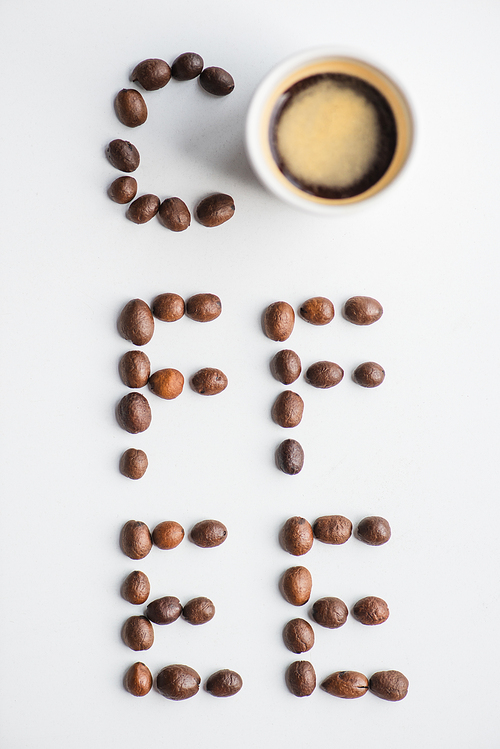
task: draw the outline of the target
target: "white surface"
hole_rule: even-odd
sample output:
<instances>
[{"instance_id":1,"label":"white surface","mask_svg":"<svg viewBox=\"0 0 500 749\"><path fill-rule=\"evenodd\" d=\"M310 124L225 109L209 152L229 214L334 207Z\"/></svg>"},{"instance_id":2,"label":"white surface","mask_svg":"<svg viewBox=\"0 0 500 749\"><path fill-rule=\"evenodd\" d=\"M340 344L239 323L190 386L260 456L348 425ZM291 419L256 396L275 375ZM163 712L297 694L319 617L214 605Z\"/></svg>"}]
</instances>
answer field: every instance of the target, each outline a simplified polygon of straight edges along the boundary
<instances>
[{"instance_id":1,"label":"white surface","mask_svg":"<svg viewBox=\"0 0 500 749\"><path fill-rule=\"evenodd\" d=\"M7 749L157 746L178 743L216 747L307 747L322 744L380 747L496 747L498 647L498 345L498 4L493 2L307 2L202 3L62 2L20 2L2 6L0 29L2 65L2 340L4 359L2 398L2 479L0 744ZM295 50L334 43L377 61L403 84L415 108L418 135L412 161L388 196L336 220L310 217L265 194L249 170L242 147L245 112L253 89L270 68ZM376 594L388 600L392 617L381 627L366 628L351 619L337 632L316 627L317 643L308 656L321 679L334 670L400 669L411 679L409 697L395 705L368 695L354 702L335 699L318 689L309 699L296 699L284 688L283 671L294 658L280 641L283 624L303 612L287 605L276 589L280 573L296 561L279 548L276 535L285 518L297 514L309 518L341 512L356 522L368 514L386 515L394 530L390 544L375 550L353 539L339 549L318 544L301 560L314 575L313 597L336 594L350 606L363 595ZM151 299L163 291L219 293L224 314L212 324L159 324L147 351L154 367L175 366L188 377L203 365L224 369L231 384L221 396L203 399L188 389L173 403L151 398L153 424L136 438L117 428L113 408L126 390L119 381L116 362L130 346L116 333L117 314L129 298ZM370 329L352 327L338 314L330 326L317 329L300 320L286 345L300 353L304 365L329 357L350 372L359 361L374 359L386 367L386 382L373 392L358 387L347 377L337 388L321 393L300 380L295 388L305 399L304 421L291 435L272 423L269 408L282 388L268 372L268 361L279 347L261 334L260 315L268 303L283 298L297 308L308 296L328 295L338 307L352 294L371 294L384 304L384 318ZM238 210L229 223L212 231L196 224L176 236L156 222L135 227L105 193L116 173L103 156L105 144L117 136L136 142L144 160L137 174L141 191L179 195L191 206L208 191L232 193ZM163 91L146 94L151 117L140 130L129 131L116 120L111 102L137 61L154 55L170 61L188 49L229 70L237 81L234 93L221 101L204 94L196 84L171 82ZM153 595L212 596L218 611L212 623L196 629L181 621L158 631L153 649L136 657L120 640L121 624L134 608L119 597L120 581L134 568L150 575ZM136 700L122 689L122 675L134 660L144 660L154 673L170 662L188 663L205 679L218 668L231 667L242 673L245 688L234 698L219 701L203 691L185 703L173 703L154 693ZM118 548L119 528L131 517L150 524L174 518L187 529L206 516L221 519L229 529L228 541L216 550L201 550L186 540L175 552L154 551L141 563L129 561ZM274 446L289 435L301 440L307 457L303 472L294 478L283 475L273 465ZM151 465L141 482L127 481L116 469L120 453L130 445L145 448Z\"/></svg>"}]
</instances>

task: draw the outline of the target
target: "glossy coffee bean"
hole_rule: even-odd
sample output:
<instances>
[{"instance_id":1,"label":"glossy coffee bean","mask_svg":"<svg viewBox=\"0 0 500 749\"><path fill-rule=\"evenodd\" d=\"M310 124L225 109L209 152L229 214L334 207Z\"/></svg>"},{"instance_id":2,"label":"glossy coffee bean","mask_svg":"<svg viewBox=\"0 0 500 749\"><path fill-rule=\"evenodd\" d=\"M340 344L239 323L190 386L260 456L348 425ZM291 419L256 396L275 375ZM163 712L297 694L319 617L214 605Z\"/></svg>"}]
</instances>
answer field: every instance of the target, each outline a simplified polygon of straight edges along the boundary
<instances>
[{"instance_id":1,"label":"glossy coffee bean","mask_svg":"<svg viewBox=\"0 0 500 749\"><path fill-rule=\"evenodd\" d=\"M313 605L311 614L313 619L322 626L331 629L335 629L344 625L348 616L348 610L344 602L335 597L324 597L317 600Z\"/></svg>"},{"instance_id":2,"label":"glossy coffee bean","mask_svg":"<svg viewBox=\"0 0 500 749\"><path fill-rule=\"evenodd\" d=\"M227 528L220 521L209 519L199 522L191 529L190 536L190 540L198 546L204 548L212 548L220 545L227 539Z\"/></svg>"},{"instance_id":3,"label":"glossy coffee bean","mask_svg":"<svg viewBox=\"0 0 500 749\"><path fill-rule=\"evenodd\" d=\"M367 694L369 683L367 677L359 672L351 671L340 671L332 674L325 679L321 684L321 688L331 695L346 699L355 699Z\"/></svg>"},{"instance_id":4,"label":"glossy coffee bean","mask_svg":"<svg viewBox=\"0 0 500 749\"><path fill-rule=\"evenodd\" d=\"M313 526L314 537L324 543L336 545L343 544L351 537L352 531L352 522L347 518L340 515L320 516L315 522Z\"/></svg>"},{"instance_id":5,"label":"glossy coffee bean","mask_svg":"<svg viewBox=\"0 0 500 749\"><path fill-rule=\"evenodd\" d=\"M172 76L175 80L184 81L191 80L199 76L203 69L204 65L203 59L199 54L193 53L183 53L176 58L173 63L171 68Z\"/></svg>"},{"instance_id":6,"label":"glossy coffee bean","mask_svg":"<svg viewBox=\"0 0 500 749\"><path fill-rule=\"evenodd\" d=\"M212 66L204 69L200 75L200 85L209 93L216 96L225 96L231 93L234 88L234 78L226 71L219 67Z\"/></svg>"},{"instance_id":7,"label":"glossy coffee bean","mask_svg":"<svg viewBox=\"0 0 500 749\"><path fill-rule=\"evenodd\" d=\"M374 362L365 362L359 365L354 371L352 375L353 381L365 388L374 388L380 386L383 382L385 378L385 372L381 365Z\"/></svg>"},{"instance_id":8,"label":"glossy coffee bean","mask_svg":"<svg viewBox=\"0 0 500 749\"><path fill-rule=\"evenodd\" d=\"M314 538L313 534L313 530L309 522L305 519L299 516L295 516L288 519L284 524L280 533L280 542L283 549L293 555L298 556L306 554L312 547Z\"/></svg>"},{"instance_id":9,"label":"glossy coffee bean","mask_svg":"<svg viewBox=\"0 0 500 749\"><path fill-rule=\"evenodd\" d=\"M294 328L295 316L293 308L287 302L279 301L271 304L266 308L263 318L263 327L265 335L272 340L281 342L289 338Z\"/></svg>"},{"instance_id":10,"label":"glossy coffee bean","mask_svg":"<svg viewBox=\"0 0 500 749\"><path fill-rule=\"evenodd\" d=\"M302 447L298 441L291 439L287 439L280 444L276 451L276 464L279 469L286 474L291 475L296 475L302 470L304 462L304 452Z\"/></svg>"},{"instance_id":11,"label":"glossy coffee bean","mask_svg":"<svg viewBox=\"0 0 500 749\"><path fill-rule=\"evenodd\" d=\"M307 370L305 374L305 380L314 387L321 389L328 389L334 387L342 381L344 374L343 369L336 363L329 361L318 361L311 365Z\"/></svg>"},{"instance_id":12,"label":"glossy coffee bean","mask_svg":"<svg viewBox=\"0 0 500 749\"><path fill-rule=\"evenodd\" d=\"M385 622L388 618L390 613L387 603L382 599L375 596L368 596L357 601L352 610L352 615L356 620L365 625L378 625Z\"/></svg>"},{"instance_id":13,"label":"glossy coffee bean","mask_svg":"<svg viewBox=\"0 0 500 749\"><path fill-rule=\"evenodd\" d=\"M288 603L297 606L301 606L307 603L310 598L312 586L312 579L311 574L308 569L302 566L295 566L286 570L283 574L280 581L280 589L283 596Z\"/></svg>"},{"instance_id":14,"label":"glossy coffee bean","mask_svg":"<svg viewBox=\"0 0 500 749\"><path fill-rule=\"evenodd\" d=\"M127 691L134 696L138 696L138 697L147 695L151 690L153 681L151 673L148 667L143 662L137 662L132 665L125 674L124 681L124 686Z\"/></svg>"},{"instance_id":15,"label":"glossy coffee bean","mask_svg":"<svg viewBox=\"0 0 500 749\"><path fill-rule=\"evenodd\" d=\"M212 601L208 598L201 596L191 600L183 606L182 617L191 624L196 626L207 623L209 621L215 616L215 607Z\"/></svg>"},{"instance_id":16,"label":"glossy coffee bean","mask_svg":"<svg viewBox=\"0 0 500 749\"><path fill-rule=\"evenodd\" d=\"M306 661L297 661L289 665L286 674L286 683L291 693L299 697L308 696L312 694L316 686L316 676L314 668L310 662Z\"/></svg>"},{"instance_id":17,"label":"glossy coffee bean","mask_svg":"<svg viewBox=\"0 0 500 749\"><path fill-rule=\"evenodd\" d=\"M376 672L370 679L369 684L370 691L381 698L390 701L399 701L406 697L409 686L409 682L406 676L400 672L395 670Z\"/></svg>"},{"instance_id":18,"label":"glossy coffee bean","mask_svg":"<svg viewBox=\"0 0 500 749\"><path fill-rule=\"evenodd\" d=\"M283 384L288 385L297 380L301 373L301 361L298 355L292 350L285 349L275 354L270 363L271 372L274 377Z\"/></svg>"},{"instance_id":19,"label":"glossy coffee bean","mask_svg":"<svg viewBox=\"0 0 500 749\"><path fill-rule=\"evenodd\" d=\"M125 622L122 629L122 638L124 643L131 649L135 651L147 650L151 648L154 642L154 631L151 623L145 616L131 616Z\"/></svg>"},{"instance_id":20,"label":"glossy coffee bean","mask_svg":"<svg viewBox=\"0 0 500 749\"><path fill-rule=\"evenodd\" d=\"M362 296L353 296L344 304L343 314L346 319L352 323L363 326L370 325L379 320L383 313L382 305L376 300L370 297Z\"/></svg>"},{"instance_id":21,"label":"glossy coffee bean","mask_svg":"<svg viewBox=\"0 0 500 749\"><path fill-rule=\"evenodd\" d=\"M163 88L169 81L171 77L171 70L169 65L163 60L156 58L151 58L142 61L135 67L130 77L131 81L139 83L146 91L154 91Z\"/></svg>"},{"instance_id":22,"label":"glossy coffee bean","mask_svg":"<svg viewBox=\"0 0 500 749\"><path fill-rule=\"evenodd\" d=\"M147 107L145 101L140 92L134 89L122 89L117 95L114 103L116 115L121 122L128 127L134 128L144 124L148 115Z\"/></svg>"},{"instance_id":23,"label":"glossy coffee bean","mask_svg":"<svg viewBox=\"0 0 500 749\"><path fill-rule=\"evenodd\" d=\"M132 571L123 582L121 588L121 594L123 598L131 604L138 605L145 603L150 594L150 583L146 574L141 571Z\"/></svg>"},{"instance_id":24,"label":"glossy coffee bean","mask_svg":"<svg viewBox=\"0 0 500 749\"><path fill-rule=\"evenodd\" d=\"M195 670L188 666L180 664L173 664L162 669L157 676L156 683L158 691L164 696L169 699L177 701L187 699L198 693L201 678Z\"/></svg>"},{"instance_id":25,"label":"glossy coffee bean","mask_svg":"<svg viewBox=\"0 0 500 749\"><path fill-rule=\"evenodd\" d=\"M108 189L108 196L115 202L119 204L126 204L132 201L135 197L137 193L137 182L135 178L130 176L122 176L112 182Z\"/></svg>"},{"instance_id":26,"label":"glossy coffee bean","mask_svg":"<svg viewBox=\"0 0 500 749\"><path fill-rule=\"evenodd\" d=\"M106 149L106 155L112 166L121 171L129 173L134 172L138 167L140 163L140 154L136 147L130 142L119 139L115 139L109 143Z\"/></svg>"},{"instance_id":27,"label":"glossy coffee bean","mask_svg":"<svg viewBox=\"0 0 500 749\"><path fill-rule=\"evenodd\" d=\"M322 297L313 297L302 304L299 310L300 316L306 321L314 325L321 326L328 324L333 320L335 312L333 303L328 298Z\"/></svg>"},{"instance_id":28,"label":"glossy coffee bean","mask_svg":"<svg viewBox=\"0 0 500 749\"><path fill-rule=\"evenodd\" d=\"M165 625L170 624L177 620L181 615L182 609L179 599L174 596L165 596L151 602L147 607L145 613L147 618L154 623L158 625Z\"/></svg>"},{"instance_id":29,"label":"glossy coffee bean","mask_svg":"<svg viewBox=\"0 0 500 749\"><path fill-rule=\"evenodd\" d=\"M208 678L205 686L207 692L216 697L226 697L233 696L241 690L243 683L241 676L236 672L229 669L223 669L214 673Z\"/></svg>"},{"instance_id":30,"label":"glossy coffee bean","mask_svg":"<svg viewBox=\"0 0 500 749\"><path fill-rule=\"evenodd\" d=\"M272 408L271 414L275 423L284 428L292 428L301 423L304 407L304 403L300 395L292 391L288 390L281 393L277 398Z\"/></svg>"},{"instance_id":31,"label":"glossy coffee bean","mask_svg":"<svg viewBox=\"0 0 500 749\"><path fill-rule=\"evenodd\" d=\"M150 361L147 355L143 351L127 351L122 357L119 363L119 373L123 383L128 387L133 388L142 388L147 384L150 374Z\"/></svg>"},{"instance_id":32,"label":"glossy coffee bean","mask_svg":"<svg viewBox=\"0 0 500 749\"><path fill-rule=\"evenodd\" d=\"M129 448L121 455L119 467L121 474L130 479L137 480L143 477L148 467L148 459L146 453L142 450L134 448Z\"/></svg>"},{"instance_id":33,"label":"glossy coffee bean","mask_svg":"<svg viewBox=\"0 0 500 749\"><path fill-rule=\"evenodd\" d=\"M152 547L152 541L150 531L146 524L141 521L130 520L124 524L121 531L120 538L120 546L124 554L130 558L136 560L141 559L148 555Z\"/></svg>"},{"instance_id":34,"label":"glossy coffee bean","mask_svg":"<svg viewBox=\"0 0 500 749\"><path fill-rule=\"evenodd\" d=\"M369 545L376 546L382 545L388 542L391 537L391 529L389 523L385 518L378 516L369 516L360 521L356 529L355 534L358 539Z\"/></svg>"},{"instance_id":35,"label":"glossy coffee bean","mask_svg":"<svg viewBox=\"0 0 500 749\"><path fill-rule=\"evenodd\" d=\"M283 638L285 646L291 651L298 654L309 651L313 647L315 640L314 631L311 625L303 619L296 618L289 621L285 626L283 632Z\"/></svg>"}]
</instances>

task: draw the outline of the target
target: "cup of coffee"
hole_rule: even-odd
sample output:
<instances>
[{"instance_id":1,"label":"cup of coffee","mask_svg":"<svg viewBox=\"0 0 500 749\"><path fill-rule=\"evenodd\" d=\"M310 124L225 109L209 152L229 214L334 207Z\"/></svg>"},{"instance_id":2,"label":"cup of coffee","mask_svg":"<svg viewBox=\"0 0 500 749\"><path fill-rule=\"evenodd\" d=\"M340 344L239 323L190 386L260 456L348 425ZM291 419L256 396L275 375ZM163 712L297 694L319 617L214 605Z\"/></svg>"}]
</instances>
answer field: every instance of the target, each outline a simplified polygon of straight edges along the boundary
<instances>
[{"instance_id":1,"label":"cup of coffee","mask_svg":"<svg viewBox=\"0 0 500 749\"><path fill-rule=\"evenodd\" d=\"M341 206L350 206L378 194L394 181L407 161L413 142L413 120L407 99L397 84L386 74L371 64L328 48L323 48L300 53L282 62L267 75L256 90L249 109L246 125L246 147L249 160L260 181L274 194L292 205L324 214L336 214Z\"/></svg>"}]
</instances>

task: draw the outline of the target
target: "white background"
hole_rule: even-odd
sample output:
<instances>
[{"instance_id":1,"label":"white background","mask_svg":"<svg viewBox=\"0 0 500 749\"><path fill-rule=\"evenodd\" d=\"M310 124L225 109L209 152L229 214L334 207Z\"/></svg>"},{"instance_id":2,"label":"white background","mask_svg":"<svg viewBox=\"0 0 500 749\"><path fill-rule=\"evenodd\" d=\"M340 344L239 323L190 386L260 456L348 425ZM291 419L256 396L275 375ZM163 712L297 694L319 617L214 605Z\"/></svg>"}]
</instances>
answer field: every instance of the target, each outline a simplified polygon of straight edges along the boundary
<instances>
[{"instance_id":1,"label":"white background","mask_svg":"<svg viewBox=\"0 0 500 749\"><path fill-rule=\"evenodd\" d=\"M500 746L497 725L500 602L498 580L498 281L498 39L500 6L494 0L439 2L288 0L219 3L117 0L80 2L4 0L0 14L2 273L2 476L0 745L6 749L163 746L178 744L209 747L308 746L440 747L493 749ZM243 152L244 117L252 92L267 70L291 53L326 44L349 49L392 73L408 94L416 116L417 138L411 162L392 189L358 210L330 220L295 211L265 193L252 175ZM117 427L113 408L126 391L116 372L120 356L132 347L115 330L119 311L130 298L152 299L166 290L188 296L205 290L221 296L224 314L212 323L158 323L153 340L145 348L154 369L175 366L188 378L203 365L221 368L230 380L226 392L204 399L187 388L172 403L148 395L153 411L152 427L134 438ZM351 618L338 632L315 627L316 643L308 655L320 681L333 671L399 669L411 680L407 699L391 704L369 694L357 701L336 700L318 688L310 698L294 698L284 684L284 670L295 657L282 645L281 628L291 617L309 614L284 602L276 586L283 570L299 561L312 570L313 596L337 595L350 607L364 595L379 595L388 601L391 617L382 627L365 628ZM304 422L290 434L271 422L270 407L283 387L270 376L268 362L279 346L263 336L259 317L270 302L284 298L296 308L313 294L332 298L338 311L331 325L319 329L298 320L287 346L298 352L305 368L318 359L332 359L347 371L343 382L331 391L318 391L300 380L292 387L305 398ZM209 191L230 192L238 206L233 220L214 230L194 224L178 236L156 222L136 227L105 194L116 173L103 155L106 144L116 137L132 140L140 150L139 191L181 196L191 208ZM227 99L210 98L195 82L172 82L162 91L145 94L150 117L143 127L130 132L114 116L113 100L136 63L147 57L173 58L189 49L232 72L237 86ZM207 595L215 601L217 616L202 628L179 621L157 631L153 649L135 655L119 639L122 622L140 610L120 599L120 582L134 568L148 573L153 597ZM370 513L388 517L394 533L389 545L373 549L353 539L340 548L319 544L299 560L282 551L276 537L285 518L339 513L356 522ZM205 679L218 668L233 668L243 675L244 689L232 699L217 700L203 690L193 699L176 704L155 693L136 699L122 689L123 673L137 659L156 672L167 663L187 663ZM186 540L173 552L155 550L139 564L125 557L118 547L119 528L132 517L153 526L169 518L186 527L211 516L229 528L228 540L218 549L203 550ZM354 293L375 296L386 310L379 324L365 329L348 324L339 313L344 301ZM291 435L303 444L307 461L300 476L284 476L272 463L276 444ZM134 483L118 473L119 456L129 445L146 449L151 464L143 480ZM349 372L363 360L378 360L388 372L383 387L369 391L353 384Z\"/></svg>"}]
</instances>

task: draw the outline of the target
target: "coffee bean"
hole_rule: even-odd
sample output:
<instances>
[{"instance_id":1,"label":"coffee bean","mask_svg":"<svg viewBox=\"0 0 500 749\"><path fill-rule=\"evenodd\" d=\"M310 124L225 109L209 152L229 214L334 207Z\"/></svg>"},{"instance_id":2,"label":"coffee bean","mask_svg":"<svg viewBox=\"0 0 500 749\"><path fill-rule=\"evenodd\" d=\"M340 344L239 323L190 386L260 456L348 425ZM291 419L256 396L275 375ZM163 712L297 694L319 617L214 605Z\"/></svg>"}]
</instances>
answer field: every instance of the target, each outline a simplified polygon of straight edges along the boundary
<instances>
[{"instance_id":1,"label":"coffee bean","mask_svg":"<svg viewBox=\"0 0 500 749\"><path fill-rule=\"evenodd\" d=\"M125 430L130 433L135 434L145 431L150 426L151 420L151 410L147 399L141 394L134 392L128 394L122 398L117 407L116 413L118 424Z\"/></svg>"},{"instance_id":2,"label":"coffee bean","mask_svg":"<svg viewBox=\"0 0 500 749\"><path fill-rule=\"evenodd\" d=\"M241 690L243 683L241 676L237 672L227 669L223 669L216 672L209 677L205 685L207 692L217 697L227 697L235 695Z\"/></svg>"},{"instance_id":3,"label":"coffee bean","mask_svg":"<svg viewBox=\"0 0 500 749\"><path fill-rule=\"evenodd\" d=\"M314 668L310 662L306 661L294 661L288 668L286 672L286 683L291 693L298 697L309 696L314 690L316 686L316 676Z\"/></svg>"},{"instance_id":4,"label":"coffee bean","mask_svg":"<svg viewBox=\"0 0 500 749\"><path fill-rule=\"evenodd\" d=\"M358 539L368 544L368 545L377 546L387 543L391 537L391 529L387 520L379 516L369 516L360 521L356 529L355 534Z\"/></svg>"},{"instance_id":5,"label":"coffee bean","mask_svg":"<svg viewBox=\"0 0 500 749\"><path fill-rule=\"evenodd\" d=\"M217 295L209 293L200 293L189 298L186 303L186 314L189 318L198 322L209 322L214 320L219 317L222 311L222 304L220 299Z\"/></svg>"},{"instance_id":6,"label":"coffee bean","mask_svg":"<svg viewBox=\"0 0 500 749\"><path fill-rule=\"evenodd\" d=\"M381 385L385 377L385 372L381 365L374 362L365 362L357 367L354 371L352 377L355 383L367 388L373 388Z\"/></svg>"},{"instance_id":7,"label":"coffee bean","mask_svg":"<svg viewBox=\"0 0 500 749\"><path fill-rule=\"evenodd\" d=\"M178 701L193 697L198 691L201 678L195 670L188 666L177 664L164 667L158 674L156 680L157 689L166 698Z\"/></svg>"},{"instance_id":8,"label":"coffee bean","mask_svg":"<svg viewBox=\"0 0 500 749\"><path fill-rule=\"evenodd\" d=\"M134 128L141 125L146 121L148 114L147 107L144 99L140 93L134 89L122 89L117 95L114 103L116 115L121 122L128 127Z\"/></svg>"},{"instance_id":9,"label":"coffee bean","mask_svg":"<svg viewBox=\"0 0 500 749\"><path fill-rule=\"evenodd\" d=\"M209 519L199 522L191 529L190 536L190 540L198 546L204 548L210 548L218 546L226 540L227 534L227 529L220 521Z\"/></svg>"},{"instance_id":10,"label":"coffee bean","mask_svg":"<svg viewBox=\"0 0 500 749\"><path fill-rule=\"evenodd\" d=\"M147 650L151 648L154 642L154 631L151 623L145 616L131 616L126 621L122 629L122 638L125 644L131 649L135 651Z\"/></svg>"},{"instance_id":11,"label":"coffee bean","mask_svg":"<svg viewBox=\"0 0 500 749\"><path fill-rule=\"evenodd\" d=\"M163 88L169 81L171 77L171 70L169 65L163 60L155 58L151 58L140 62L134 69L130 77L131 81L139 83L146 91L154 91Z\"/></svg>"},{"instance_id":12,"label":"coffee bean","mask_svg":"<svg viewBox=\"0 0 500 749\"><path fill-rule=\"evenodd\" d=\"M199 625L204 624L211 620L215 615L215 607L212 601L208 598L202 596L190 600L183 608L182 617L192 625Z\"/></svg>"},{"instance_id":13,"label":"coffee bean","mask_svg":"<svg viewBox=\"0 0 500 749\"><path fill-rule=\"evenodd\" d=\"M163 550L169 550L177 547L183 539L185 534L182 526L177 521L163 521L155 527L152 533L152 539L154 544L159 548Z\"/></svg>"},{"instance_id":14,"label":"coffee bean","mask_svg":"<svg viewBox=\"0 0 500 749\"><path fill-rule=\"evenodd\" d=\"M109 143L106 149L106 155L112 166L124 172L134 172L138 167L140 163L140 156L136 147L130 142L119 139L115 139Z\"/></svg>"},{"instance_id":15,"label":"coffee bean","mask_svg":"<svg viewBox=\"0 0 500 749\"><path fill-rule=\"evenodd\" d=\"M285 646L291 651L298 654L309 651L313 647L315 640L314 632L312 626L306 621L300 618L296 618L289 621L285 626L283 632L283 638Z\"/></svg>"},{"instance_id":16,"label":"coffee bean","mask_svg":"<svg viewBox=\"0 0 500 749\"><path fill-rule=\"evenodd\" d=\"M331 695L346 699L354 699L363 696L368 690L368 678L359 672L351 671L340 671L332 674L325 679L321 685L322 689Z\"/></svg>"},{"instance_id":17,"label":"coffee bean","mask_svg":"<svg viewBox=\"0 0 500 749\"><path fill-rule=\"evenodd\" d=\"M324 627L332 629L338 628L345 624L348 614L348 610L344 602L335 597L324 597L317 600L313 605L311 614L313 619L319 624Z\"/></svg>"},{"instance_id":18,"label":"coffee bean","mask_svg":"<svg viewBox=\"0 0 500 749\"><path fill-rule=\"evenodd\" d=\"M333 320L335 312L333 303L328 299L324 297L313 297L302 304L299 310L300 316L306 321L314 325L322 326L328 324Z\"/></svg>"},{"instance_id":19,"label":"coffee bean","mask_svg":"<svg viewBox=\"0 0 500 749\"><path fill-rule=\"evenodd\" d=\"M292 391L283 391L277 398L272 409L272 418L278 425L284 428L292 428L300 424L303 415L304 403L300 395Z\"/></svg>"},{"instance_id":20,"label":"coffee bean","mask_svg":"<svg viewBox=\"0 0 500 749\"><path fill-rule=\"evenodd\" d=\"M370 679L369 684L370 691L381 698L390 701L398 701L403 699L407 695L409 684L408 679L401 672L394 670L376 672Z\"/></svg>"},{"instance_id":21,"label":"coffee bean","mask_svg":"<svg viewBox=\"0 0 500 749\"><path fill-rule=\"evenodd\" d=\"M328 361L319 361L310 366L305 373L305 378L307 382L315 387L323 389L331 388L340 383L344 375L343 369L336 363Z\"/></svg>"},{"instance_id":22,"label":"coffee bean","mask_svg":"<svg viewBox=\"0 0 500 749\"><path fill-rule=\"evenodd\" d=\"M295 566L285 571L280 581L280 589L285 600L289 603L296 606L301 606L308 602L310 598L312 586L312 578L308 569L302 566Z\"/></svg>"},{"instance_id":23,"label":"coffee bean","mask_svg":"<svg viewBox=\"0 0 500 749\"><path fill-rule=\"evenodd\" d=\"M150 194L144 194L131 203L127 211L126 215L129 220L137 224L143 224L151 220L158 212L160 204L160 200L156 195Z\"/></svg>"},{"instance_id":24,"label":"coffee bean","mask_svg":"<svg viewBox=\"0 0 500 749\"><path fill-rule=\"evenodd\" d=\"M234 215L235 209L234 199L229 195L221 193L214 193L201 200L196 207L195 212L196 217L199 223L206 227L216 227L228 221Z\"/></svg>"},{"instance_id":25,"label":"coffee bean","mask_svg":"<svg viewBox=\"0 0 500 749\"><path fill-rule=\"evenodd\" d=\"M117 203L122 204L128 203L134 199L137 193L137 182L135 178L128 176L124 176L118 178L113 181L108 189L108 196Z\"/></svg>"},{"instance_id":26,"label":"coffee bean","mask_svg":"<svg viewBox=\"0 0 500 749\"><path fill-rule=\"evenodd\" d=\"M352 533L352 524L350 520L343 516L339 515L332 515L319 517L315 522L313 526L313 531L315 538L324 543L337 545L345 543L350 537Z\"/></svg>"},{"instance_id":27,"label":"coffee bean","mask_svg":"<svg viewBox=\"0 0 500 749\"><path fill-rule=\"evenodd\" d=\"M214 368L203 368L194 374L189 382L194 391L202 395L208 396L218 394L227 388L228 381L226 376L221 370Z\"/></svg>"},{"instance_id":28,"label":"coffee bean","mask_svg":"<svg viewBox=\"0 0 500 749\"><path fill-rule=\"evenodd\" d=\"M191 220L191 214L186 204L179 197L171 197L163 201L160 206L158 213L158 218L163 226L175 232L180 232L185 230L190 226Z\"/></svg>"},{"instance_id":29,"label":"coffee bean","mask_svg":"<svg viewBox=\"0 0 500 749\"><path fill-rule=\"evenodd\" d=\"M124 554L133 560L141 559L147 556L151 550L152 546L152 541L149 529L145 523L141 521L130 520L126 522L121 531L120 540L120 546Z\"/></svg>"},{"instance_id":30,"label":"coffee bean","mask_svg":"<svg viewBox=\"0 0 500 749\"><path fill-rule=\"evenodd\" d=\"M121 474L133 480L139 480L145 473L148 466L148 459L146 453L142 450L133 448L129 448L121 456L119 467Z\"/></svg>"},{"instance_id":31,"label":"coffee bean","mask_svg":"<svg viewBox=\"0 0 500 749\"><path fill-rule=\"evenodd\" d=\"M389 616L389 609L387 604L383 599L373 596L368 596L358 601L354 606L351 613L356 620L365 625L377 625L386 621Z\"/></svg>"},{"instance_id":32,"label":"coffee bean","mask_svg":"<svg viewBox=\"0 0 500 749\"><path fill-rule=\"evenodd\" d=\"M142 346L150 341L154 332L154 321L153 316L149 307L143 300L137 299L133 299L126 304L121 313L118 322L118 329L121 336L135 345Z\"/></svg>"},{"instance_id":33,"label":"coffee bean","mask_svg":"<svg viewBox=\"0 0 500 749\"><path fill-rule=\"evenodd\" d=\"M297 380L301 373L301 362L299 357L294 351L285 349L277 353L270 362L270 367L272 375L279 381L286 385L290 384Z\"/></svg>"},{"instance_id":34,"label":"coffee bean","mask_svg":"<svg viewBox=\"0 0 500 749\"><path fill-rule=\"evenodd\" d=\"M216 96L225 96L231 93L234 88L234 79L228 72L221 68L212 66L204 69L200 75L200 83L205 90L209 93Z\"/></svg>"},{"instance_id":35,"label":"coffee bean","mask_svg":"<svg viewBox=\"0 0 500 749\"><path fill-rule=\"evenodd\" d=\"M277 466L280 470L289 475L296 475L302 470L304 462L304 452L299 442L292 439L287 439L278 446L276 453L276 460Z\"/></svg>"},{"instance_id":36,"label":"coffee bean","mask_svg":"<svg viewBox=\"0 0 500 749\"><path fill-rule=\"evenodd\" d=\"M171 368L167 368L157 371L150 376L149 381L149 387L154 394L164 399L170 400L174 399L180 395L183 389L184 383L184 377L178 370Z\"/></svg>"},{"instance_id":37,"label":"coffee bean","mask_svg":"<svg viewBox=\"0 0 500 749\"><path fill-rule=\"evenodd\" d=\"M365 326L370 325L379 320L383 313L383 309L380 303L376 300L370 297L360 296L354 296L345 303L343 311L343 316L352 323Z\"/></svg>"},{"instance_id":38,"label":"coffee bean","mask_svg":"<svg viewBox=\"0 0 500 749\"><path fill-rule=\"evenodd\" d=\"M128 387L133 388L142 388L147 384L150 374L150 361L147 355L141 351L129 351L123 355L119 363L119 373L123 383Z\"/></svg>"},{"instance_id":39,"label":"coffee bean","mask_svg":"<svg viewBox=\"0 0 500 749\"><path fill-rule=\"evenodd\" d=\"M181 616L182 608L179 599L173 596L166 596L153 601L147 606L145 614L149 620L158 625L166 625L174 622Z\"/></svg>"},{"instance_id":40,"label":"coffee bean","mask_svg":"<svg viewBox=\"0 0 500 749\"><path fill-rule=\"evenodd\" d=\"M138 605L145 603L150 594L150 583L146 574L141 571L134 571L129 574L122 584L121 589L121 594L123 598L131 604Z\"/></svg>"},{"instance_id":41,"label":"coffee bean","mask_svg":"<svg viewBox=\"0 0 500 749\"><path fill-rule=\"evenodd\" d=\"M144 663L138 662L130 667L124 677L124 686L127 691L133 695L139 697L144 696L150 692L153 682L151 673L148 667Z\"/></svg>"},{"instance_id":42,"label":"coffee bean","mask_svg":"<svg viewBox=\"0 0 500 749\"><path fill-rule=\"evenodd\" d=\"M204 64L203 58L199 55L195 53L183 53L176 58L173 63L171 69L173 78L180 81L185 81L194 79L202 72Z\"/></svg>"},{"instance_id":43,"label":"coffee bean","mask_svg":"<svg viewBox=\"0 0 500 749\"><path fill-rule=\"evenodd\" d=\"M153 315L160 320L168 322L177 321L183 317L185 310L185 303L180 295L173 293L165 293L157 296L154 300L152 306Z\"/></svg>"},{"instance_id":44,"label":"coffee bean","mask_svg":"<svg viewBox=\"0 0 500 749\"><path fill-rule=\"evenodd\" d=\"M272 340L281 342L289 338L294 328L295 316L294 310L287 302L279 301L271 304L265 309L263 320L263 327L266 336Z\"/></svg>"},{"instance_id":45,"label":"coffee bean","mask_svg":"<svg viewBox=\"0 0 500 749\"><path fill-rule=\"evenodd\" d=\"M305 555L312 547L314 538L312 528L309 522L305 519L299 516L295 516L288 519L283 526L280 533L280 542L283 549L289 553L296 556Z\"/></svg>"}]
</instances>

